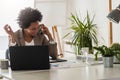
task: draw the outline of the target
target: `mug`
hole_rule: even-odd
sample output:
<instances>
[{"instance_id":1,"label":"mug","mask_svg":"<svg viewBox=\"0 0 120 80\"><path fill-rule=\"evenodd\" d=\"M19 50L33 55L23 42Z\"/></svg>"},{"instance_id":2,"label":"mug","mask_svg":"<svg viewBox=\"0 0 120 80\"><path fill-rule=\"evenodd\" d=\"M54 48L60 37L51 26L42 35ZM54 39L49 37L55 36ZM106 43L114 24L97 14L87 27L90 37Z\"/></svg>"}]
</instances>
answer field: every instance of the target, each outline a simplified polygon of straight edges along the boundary
<instances>
[{"instance_id":1,"label":"mug","mask_svg":"<svg viewBox=\"0 0 120 80\"><path fill-rule=\"evenodd\" d=\"M57 48L57 43L56 42L52 43L53 42L49 43L49 53L53 60L57 59L58 55Z\"/></svg>"},{"instance_id":2,"label":"mug","mask_svg":"<svg viewBox=\"0 0 120 80\"><path fill-rule=\"evenodd\" d=\"M0 61L1 69L8 69L9 65L9 63L8 59L1 59Z\"/></svg>"}]
</instances>

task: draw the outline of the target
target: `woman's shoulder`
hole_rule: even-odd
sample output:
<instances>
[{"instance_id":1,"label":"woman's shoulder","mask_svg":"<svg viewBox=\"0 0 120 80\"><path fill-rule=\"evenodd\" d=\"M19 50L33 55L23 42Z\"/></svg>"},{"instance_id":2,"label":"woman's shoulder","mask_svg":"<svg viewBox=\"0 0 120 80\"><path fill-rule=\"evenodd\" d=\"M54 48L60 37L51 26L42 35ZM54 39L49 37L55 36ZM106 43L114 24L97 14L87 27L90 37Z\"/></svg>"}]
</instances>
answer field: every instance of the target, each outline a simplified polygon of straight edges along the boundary
<instances>
[{"instance_id":1,"label":"woman's shoulder","mask_svg":"<svg viewBox=\"0 0 120 80\"><path fill-rule=\"evenodd\" d=\"M14 32L15 34L20 33L22 33L22 29L19 29Z\"/></svg>"},{"instance_id":2,"label":"woman's shoulder","mask_svg":"<svg viewBox=\"0 0 120 80\"><path fill-rule=\"evenodd\" d=\"M15 31L15 36L17 36L17 37L23 34L23 33L22 29L17 29L19 30Z\"/></svg>"}]
</instances>

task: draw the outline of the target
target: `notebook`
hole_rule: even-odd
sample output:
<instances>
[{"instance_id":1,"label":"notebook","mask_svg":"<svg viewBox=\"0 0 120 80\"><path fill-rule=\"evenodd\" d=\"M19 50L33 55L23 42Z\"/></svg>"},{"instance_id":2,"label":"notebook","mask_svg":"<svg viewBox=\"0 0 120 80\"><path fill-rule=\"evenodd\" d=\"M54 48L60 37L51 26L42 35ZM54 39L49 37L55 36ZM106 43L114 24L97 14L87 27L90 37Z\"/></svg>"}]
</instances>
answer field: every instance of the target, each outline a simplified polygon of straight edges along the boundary
<instances>
[{"instance_id":1,"label":"notebook","mask_svg":"<svg viewBox=\"0 0 120 80\"><path fill-rule=\"evenodd\" d=\"M50 63L54 63L61 62L66 62L68 60L61 58L55 58L57 59L52 60L54 59L50 59Z\"/></svg>"},{"instance_id":2,"label":"notebook","mask_svg":"<svg viewBox=\"0 0 120 80\"><path fill-rule=\"evenodd\" d=\"M48 46L11 46L9 47L10 53L10 66L12 70L37 70L50 69L49 56L49 50Z\"/></svg>"}]
</instances>

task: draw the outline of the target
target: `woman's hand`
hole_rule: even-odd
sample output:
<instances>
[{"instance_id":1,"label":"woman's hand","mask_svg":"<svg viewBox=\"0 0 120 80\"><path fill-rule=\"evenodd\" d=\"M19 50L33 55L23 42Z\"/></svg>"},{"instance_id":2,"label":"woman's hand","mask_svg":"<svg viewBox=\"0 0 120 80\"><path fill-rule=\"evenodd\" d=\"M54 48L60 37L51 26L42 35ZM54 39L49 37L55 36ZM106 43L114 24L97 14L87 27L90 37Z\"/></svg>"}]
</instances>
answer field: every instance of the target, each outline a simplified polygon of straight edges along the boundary
<instances>
[{"instance_id":1,"label":"woman's hand","mask_svg":"<svg viewBox=\"0 0 120 80\"><path fill-rule=\"evenodd\" d=\"M43 33L47 35L50 33L48 29L44 24L40 24L40 27Z\"/></svg>"},{"instance_id":2,"label":"woman's hand","mask_svg":"<svg viewBox=\"0 0 120 80\"><path fill-rule=\"evenodd\" d=\"M10 26L7 24L4 26L4 29L9 36L10 40L14 43L15 43L14 33Z\"/></svg>"},{"instance_id":3,"label":"woman's hand","mask_svg":"<svg viewBox=\"0 0 120 80\"><path fill-rule=\"evenodd\" d=\"M4 29L8 35L13 36L14 33L10 26L7 24L4 26Z\"/></svg>"},{"instance_id":4,"label":"woman's hand","mask_svg":"<svg viewBox=\"0 0 120 80\"><path fill-rule=\"evenodd\" d=\"M51 33L50 33L48 28L43 24L40 24L40 27L44 35L45 34L48 36L49 40L53 40Z\"/></svg>"}]
</instances>

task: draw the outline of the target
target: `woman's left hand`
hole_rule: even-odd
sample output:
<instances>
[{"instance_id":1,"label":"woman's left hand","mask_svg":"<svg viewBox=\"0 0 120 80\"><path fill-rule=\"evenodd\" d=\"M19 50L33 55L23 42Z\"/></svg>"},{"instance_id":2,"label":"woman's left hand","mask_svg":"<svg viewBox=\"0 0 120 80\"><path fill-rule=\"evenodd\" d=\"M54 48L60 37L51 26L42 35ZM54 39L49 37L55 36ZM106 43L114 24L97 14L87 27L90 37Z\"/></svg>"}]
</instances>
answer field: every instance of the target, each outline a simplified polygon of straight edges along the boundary
<instances>
[{"instance_id":1,"label":"woman's left hand","mask_svg":"<svg viewBox=\"0 0 120 80\"><path fill-rule=\"evenodd\" d=\"M47 35L50 34L49 30L48 29L44 24L40 24L40 27L43 33Z\"/></svg>"},{"instance_id":2,"label":"woman's left hand","mask_svg":"<svg viewBox=\"0 0 120 80\"><path fill-rule=\"evenodd\" d=\"M53 39L49 30L44 24L40 24L40 27L44 35L45 33L51 41L52 38Z\"/></svg>"}]
</instances>

